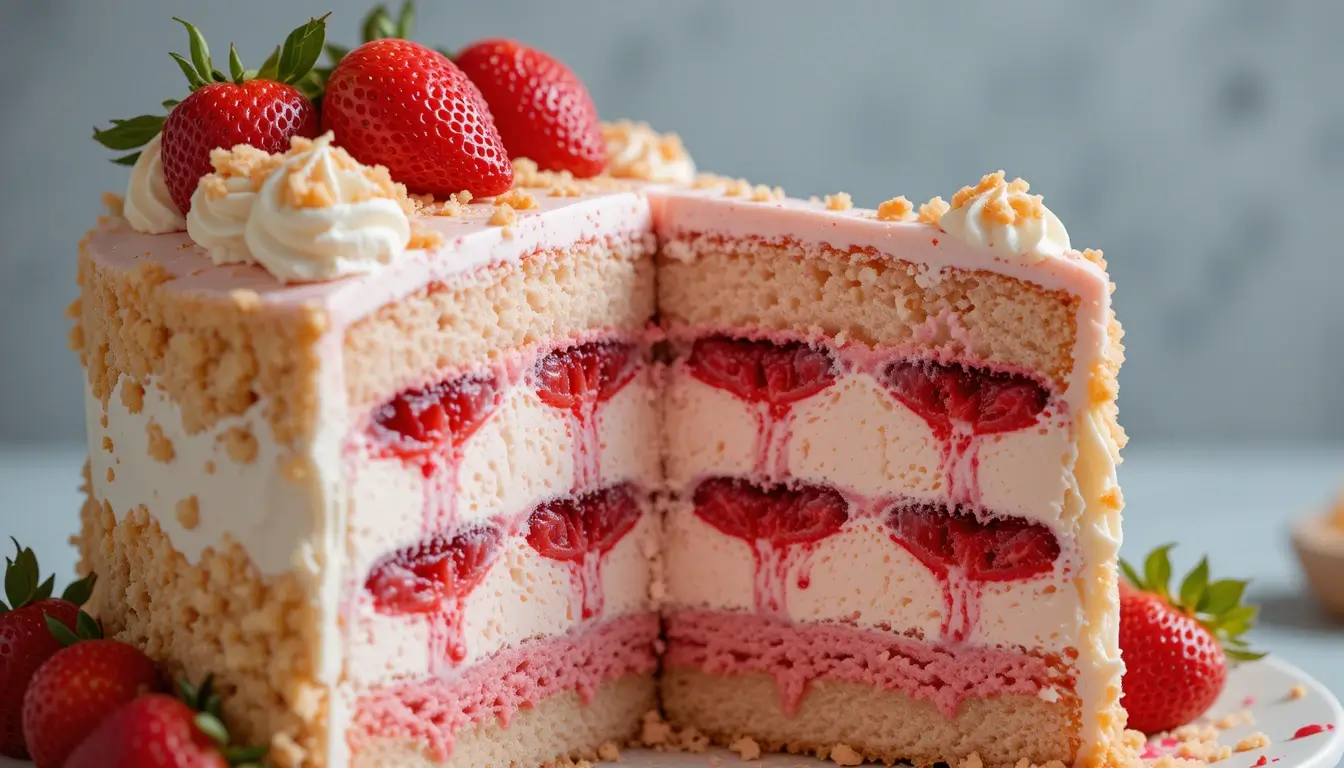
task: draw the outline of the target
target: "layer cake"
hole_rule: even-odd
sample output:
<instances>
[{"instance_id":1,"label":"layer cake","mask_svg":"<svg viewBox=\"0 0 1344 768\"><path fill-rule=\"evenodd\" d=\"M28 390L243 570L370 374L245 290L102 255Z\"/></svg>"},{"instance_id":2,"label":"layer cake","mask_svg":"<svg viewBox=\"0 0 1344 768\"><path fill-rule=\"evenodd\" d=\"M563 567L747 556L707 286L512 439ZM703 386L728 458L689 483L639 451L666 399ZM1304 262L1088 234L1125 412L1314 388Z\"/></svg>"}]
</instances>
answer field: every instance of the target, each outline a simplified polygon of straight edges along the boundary
<instances>
[{"instance_id":1,"label":"layer cake","mask_svg":"<svg viewBox=\"0 0 1344 768\"><path fill-rule=\"evenodd\" d=\"M530 766L636 740L648 711L726 744L745 736L772 750L826 751L840 744L865 759L1010 765L1022 759L1095 767L1122 763L1116 564L1121 532L1115 378L1122 354L1101 253L1073 249L1061 223L1023 183L997 175L918 207L895 197L874 210L854 208L845 194L808 202L727 178L699 176L676 140L629 123L607 125L608 172L584 181L515 159L513 189L496 196L411 197L384 169L357 163L334 136L294 140L289 153L217 149L184 217L167 192L157 137L138 158L127 194L82 242L73 344L85 368L90 459L80 537L83 567L102 576L92 605L109 632L192 677L213 671L223 688L226 717L241 738L268 743L276 766Z\"/></svg>"}]
</instances>

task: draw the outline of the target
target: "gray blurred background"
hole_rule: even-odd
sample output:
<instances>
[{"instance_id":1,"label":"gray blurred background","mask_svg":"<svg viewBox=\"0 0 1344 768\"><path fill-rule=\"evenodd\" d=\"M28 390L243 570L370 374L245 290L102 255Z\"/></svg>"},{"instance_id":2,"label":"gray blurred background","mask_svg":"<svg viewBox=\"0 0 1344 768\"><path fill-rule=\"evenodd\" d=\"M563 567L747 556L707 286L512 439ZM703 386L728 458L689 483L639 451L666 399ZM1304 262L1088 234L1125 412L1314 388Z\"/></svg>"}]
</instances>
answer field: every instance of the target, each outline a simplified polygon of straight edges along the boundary
<instances>
[{"instance_id":1,"label":"gray blurred background","mask_svg":"<svg viewBox=\"0 0 1344 768\"><path fill-rule=\"evenodd\" d=\"M1103 248L1110 263L1129 353L1122 377L1122 421L1142 443L1234 441L1291 443L1343 439L1344 311L1337 299L1344 280L1344 100L1343 3L1234 0L1132 0L1123 3L1023 0L1007 3L824 2L797 0L625 0L421 3L418 41L456 48L480 36L517 36L564 59L586 80L605 118L635 117L681 134L701 167L779 185L800 196L846 190L865 206L902 192L914 200L951 192L994 168L1025 177L1067 224L1075 245ZM185 81L166 52L188 53L185 32L168 17L182 14L203 27L219 62L232 39L252 67L306 17L332 9L331 40L354 41L366 0L191 2L144 0L0 0L0 234L0 441L80 440L83 432L78 364L66 347L65 305L75 296L76 242L99 211L101 190L123 191L127 173L88 137L92 125L157 109L160 100L185 94Z\"/></svg>"}]
</instances>

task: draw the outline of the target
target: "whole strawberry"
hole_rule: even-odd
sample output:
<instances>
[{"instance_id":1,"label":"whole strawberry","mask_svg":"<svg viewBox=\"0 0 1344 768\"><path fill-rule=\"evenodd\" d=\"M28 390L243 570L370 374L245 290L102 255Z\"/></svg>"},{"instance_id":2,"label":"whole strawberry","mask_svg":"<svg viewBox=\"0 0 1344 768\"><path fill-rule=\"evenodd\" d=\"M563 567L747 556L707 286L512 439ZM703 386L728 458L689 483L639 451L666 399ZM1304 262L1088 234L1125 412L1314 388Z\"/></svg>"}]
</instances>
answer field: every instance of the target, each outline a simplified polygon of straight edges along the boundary
<instances>
[{"instance_id":1,"label":"whole strawberry","mask_svg":"<svg viewBox=\"0 0 1344 768\"><path fill-rule=\"evenodd\" d=\"M37 670L24 696L23 709L23 727L29 753L37 768L61 768L69 755L112 711L140 695L160 689L160 679L154 663L142 652L133 646L113 640L82 639L58 651Z\"/></svg>"},{"instance_id":2,"label":"whole strawberry","mask_svg":"<svg viewBox=\"0 0 1344 768\"><path fill-rule=\"evenodd\" d=\"M1146 560L1142 577L1126 561L1120 563L1131 585L1121 585L1119 642L1126 669L1122 683L1122 703L1128 714L1128 727L1149 734L1169 731L1197 719L1211 707L1224 688L1229 661L1254 661L1265 655L1250 651L1240 636L1253 625L1256 608L1239 605L1247 582L1234 580L1209 581L1209 568L1206 558L1183 580L1176 595L1169 592L1171 566L1168 554L1172 544L1156 549Z\"/></svg>"},{"instance_id":3,"label":"whole strawberry","mask_svg":"<svg viewBox=\"0 0 1344 768\"><path fill-rule=\"evenodd\" d=\"M23 697L35 672L49 658L64 646L48 627L48 621L55 621L71 631L75 631L80 615L79 607L89 598L94 582L93 575L69 585L60 599L52 598L54 576L41 582L36 558L31 549L21 547L15 542L17 553L13 559L8 558L4 581L7 604L0 601L0 755L22 759L28 758L22 723Z\"/></svg>"},{"instance_id":4,"label":"whole strawberry","mask_svg":"<svg viewBox=\"0 0 1344 768\"><path fill-rule=\"evenodd\" d=\"M172 200L183 213L190 211L191 199L201 177L213 171L209 158L211 150L247 144L272 153L287 151L292 136L316 137L319 123L317 108L301 88L316 97L321 85L311 71L323 52L326 16L295 29L258 70L245 70L235 48L230 46L229 76L214 68L204 36L192 24L176 18L188 31L192 60L171 53L189 82L190 94L184 100L163 102L171 110L167 117L147 115L127 120L114 120L111 129L94 131L94 139L114 150L131 150L142 146L160 133L164 176ZM138 152L116 159L117 163L132 164L138 156Z\"/></svg>"},{"instance_id":5,"label":"whole strawberry","mask_svg":"<svg viewBox=\"0 0 1344 768\"><path fill-rule=\"evenodd\" d=\"M232 747L218 712L219 702L212 690L211 681L208 677L198 690L183 682L180 689L181 699L164 694L147 694L124 704L114 711L87 736L64 764L65 768L218 768L251 766L259 768L266 749Z\"/></svg>"},{"instance_id":6,"label":"whole strawberry","mask_svg":"<svg viewBox=\"0 0 1344 768\"><path fill-rule=\"evenodd\" d=\"M606 147L596 106L582 81L564 64L542 51L509 39L493 39L476 42L458 54L455 62L479 88L489 107L507 151L514 158L526 157L536 162L541 170L568 171L578 178L599 174L606 166Z\"/></svg>"},{"instance_id":7,"label":"whole strawberry","mask_svg":"<svg viewBox=\"0 0 1344 768\"><path fill-rule=\"evenodd\" d=\"M444 197L465 190L478 197L501 194L512 186L512 167L487 105L475 85L446 56L411 41L389 38L367 43L344 55L328 77L323 105L323 130L335 131L336 142L363 164L387 166L393 179L404 184L412 192Z\"/></svg>"}]
</instances>

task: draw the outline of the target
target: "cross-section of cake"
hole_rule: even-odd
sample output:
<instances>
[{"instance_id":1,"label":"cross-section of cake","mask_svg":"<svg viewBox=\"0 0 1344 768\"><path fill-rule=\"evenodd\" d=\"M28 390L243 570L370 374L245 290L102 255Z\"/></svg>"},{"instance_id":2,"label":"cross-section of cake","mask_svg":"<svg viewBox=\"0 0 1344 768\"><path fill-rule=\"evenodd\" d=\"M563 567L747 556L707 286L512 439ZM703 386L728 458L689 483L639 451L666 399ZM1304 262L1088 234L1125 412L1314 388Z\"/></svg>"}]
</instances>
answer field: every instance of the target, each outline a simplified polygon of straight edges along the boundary
<instances>
[{"instance_id":1,"label":"cross-section of cake","mask_svg":"<svg viewBox=\"0 0 1344 768\"><path fill-rule=\"evenodd\" d=\"M284 145L200 143L195 100L224 84L265 100L282 81L197 82L137 156L126 198L82 241L74 345L86 370L90 467L79 542L84 568L101 574L93 605L109 634L134 643L175 672L216 675L234 733L269 745L276 766L532 766L634 740L651 710L725 743L746 735L771 748L810 751L841 745L868 759L956 762L974 753L993 767L1026 760L1094 767L1121 763L1116 575L1121 499L1113 474L1123 436L1114 418L1120 334L1100 253L1073 251L1061 224L1022 183L994 173L951 199L854 209L845 194L810 203L725 178L699 177L680 143L633 122L601 126L574 74L509 41L487 41L458 58L481 90L444 56L392 38L358 47L331 72L319 120L296 90L263 114L288 113ZM499 87L500 61L528 73L527 87ZM566 99L503 103L545 85ZM278 66L306 70L288 42ZM432 136L407 129L409 115L436 126Z\"/></svg>"},{"instance_id":2,"label":"cross-section of cake","mask_svg":"<svg viewBox=\"0 0 1344 768\"><path fill-rule=\"evenodd\" d=\"M667 478L665 707L673 721L690 722L722 739L747 734L772 748L808 749L841 741L868 758L932 763L975 752L987 763L1104 761L1106 745L1119 734L1115 559L1119 543L1114 374L1119 362L1118 331L1109 312L1109 283L1099 257L1071 251L1061 225L1022 184L995 174L954 196L951 211L935 200L915 216L904 199L890 201L881 212L848 209L846 200L754 202L716 196L669 196L660 203L660 312L674 352L665 397Z\"/></svg>"}]
</instances>

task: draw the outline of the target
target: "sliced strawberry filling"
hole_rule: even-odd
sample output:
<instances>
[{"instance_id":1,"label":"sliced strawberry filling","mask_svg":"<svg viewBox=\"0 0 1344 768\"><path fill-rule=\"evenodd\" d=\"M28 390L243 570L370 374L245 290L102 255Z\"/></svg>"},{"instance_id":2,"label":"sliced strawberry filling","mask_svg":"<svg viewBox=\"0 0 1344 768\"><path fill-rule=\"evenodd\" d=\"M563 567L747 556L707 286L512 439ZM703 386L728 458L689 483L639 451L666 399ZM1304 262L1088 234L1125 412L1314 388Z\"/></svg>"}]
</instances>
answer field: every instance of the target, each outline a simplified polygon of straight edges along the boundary
<instances>
[{"instance_id":1,"label":"sliced strawberry filling","mask_svg":"<svg viewBox=\"0 0 1344 768\"><path fill-rule=\"evenodd\" d=\"M787 486L780 484L760 485L739 478L711 478L701 482L694 493L694 514L726 535L743 540L751 546L755 565L754 598L758 612L784 613L788 574L796 569L800 570L799 587L806 588L805 566L814 544L839 532L849 516L849 504L839 492L827 486L795 484Z\"/></svg>"},{"instance_id":2,"label":"sliced strawberry filling","mask_svg":"<svg viewBox=\"0 0 1344 768\"><path fill-rule=\"evenodd\" d=\"M829 349L796 341L780 342L711 336L695 340L686 359L686 365L695 378L755 406L758 425L758 451L756 471L768 477L782 479L788 476L787 454L791 431L790 419L792 408L797 402L819 393L835 382L838 372L836 360Z\"/></svg>"},{"instance_id":3,"label":"sliced strawberry filling","mask_svg":"<svg viewBox=\"0 0 1344 768\"><path fill-rule=\"evenodd\" d=\"M962 641L970 638L978 619L982 583L1026 580L1052 571L1061 551L1058 541L1048 526L1014 517L994 516L966 505L947 506L940 503L921 501L901 501L888 508L884 519L893 541L911 553L938 578L943 587L945 608L941 632L945 640Z\"/></svg>"},{"instance_id":4,"label":"sliced strawberry filling","mask_svg":"<svg viewBox=\"0 0 1344 768\"><path fill-rule=\"evenodd\" d=\"M576 590L580 594L583 619L589 619L600 614L604 604L601 569L604 556L636 526L641 513L640 495L633 484L627 483L575 496L548 501L536 507L528 517L526 540L533 549L544 557L568 564Z\"/></svg>"},{"instance_id":5,"label":"sliced strawberry filling","mask_svg":"<svg viewBox=\"0 0 1344 768\"><path fill-rule=\"evenodd\" d=\"M636 347L630 343L612 340L601 340L554 351L539 360L534 367L532 379L539 398L546 405L570 412L576 434L574 491L581 490L597 484L601 476L600 453L601 405L609 401L634 378L641 360Z\"/></svg>"}]
</instances>

